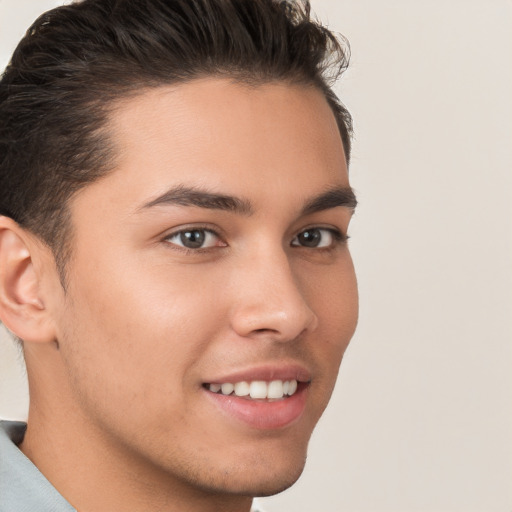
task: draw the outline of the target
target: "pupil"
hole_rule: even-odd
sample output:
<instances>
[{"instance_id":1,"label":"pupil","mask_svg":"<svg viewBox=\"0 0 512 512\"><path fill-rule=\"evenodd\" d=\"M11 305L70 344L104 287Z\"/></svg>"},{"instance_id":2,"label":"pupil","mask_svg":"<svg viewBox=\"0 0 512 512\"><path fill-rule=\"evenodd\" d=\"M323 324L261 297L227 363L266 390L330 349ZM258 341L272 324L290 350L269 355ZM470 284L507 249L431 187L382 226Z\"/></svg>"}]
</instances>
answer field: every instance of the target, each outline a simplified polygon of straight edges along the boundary
<instances>
[{"instance_id":1,"label":"pupil","mask_svg":"<svg viewBox=\"0 0 512 512\"><path fill-rule=\"evenodd\" d=\"M298 236L301 245L309 247L316 247L320 243L321 235L319 230L309 230L302 233Z\"/></svg>"},{"instance_id":2,"label":"pupil","mask_svg":"<svg viewBox=\"0 0 512 512\"><path fill-rule=\"evenodd\" d=\"M181 241L185 247L190 248L200 248L203 244L205 239L205 235L204 231L196 230L190 231L182 232L180 236Z\"/></svg>"}]
</instances>

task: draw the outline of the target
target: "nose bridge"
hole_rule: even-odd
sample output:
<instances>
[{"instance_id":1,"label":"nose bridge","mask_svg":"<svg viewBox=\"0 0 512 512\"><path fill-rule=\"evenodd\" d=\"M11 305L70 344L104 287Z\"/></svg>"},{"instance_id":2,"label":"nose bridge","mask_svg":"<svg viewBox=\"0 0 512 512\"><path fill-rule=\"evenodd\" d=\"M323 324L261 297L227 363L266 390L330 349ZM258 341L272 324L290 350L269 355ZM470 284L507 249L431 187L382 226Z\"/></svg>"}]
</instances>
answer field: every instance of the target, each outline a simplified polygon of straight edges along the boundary
<instances>
[{"instance_id":1,"label":"nose bridge","mask_svg":"<svg viewBox=\"0 0 512 512\"><path fill-rule=\"evenodd\" d=\"M240 336L267 335L279 341L287 341L295 339L306 330L312 330L316 328L317 320L316 315L310 307L290 264L289 258L284 249L274 245L273 248L262 248L239 265L236 274L236 282L237 294L231 320L234 329Z\"/></svg>"}]
</instances>

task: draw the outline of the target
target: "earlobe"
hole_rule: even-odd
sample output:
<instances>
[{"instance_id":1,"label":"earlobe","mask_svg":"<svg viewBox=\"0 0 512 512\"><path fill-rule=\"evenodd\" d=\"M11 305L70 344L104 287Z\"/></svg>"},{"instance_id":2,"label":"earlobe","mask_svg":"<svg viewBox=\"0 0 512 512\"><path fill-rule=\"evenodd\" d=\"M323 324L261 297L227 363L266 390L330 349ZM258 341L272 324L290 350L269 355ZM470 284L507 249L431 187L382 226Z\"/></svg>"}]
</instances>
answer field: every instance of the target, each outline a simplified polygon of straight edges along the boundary
<instances>
[{"instance_id":1,"label":"earlobe","mask_svg":"<svg viewBox=\"0 0 512 512\"><path fill-rule=\"evenodd\" d=\"M40 294L40 280L34 264L32 250L28 234L15 222L11 219L0 216L0 318L8 329L24 341L39 342L47 342L55 340L51 322Z\"/></svg>"}]
</instances>

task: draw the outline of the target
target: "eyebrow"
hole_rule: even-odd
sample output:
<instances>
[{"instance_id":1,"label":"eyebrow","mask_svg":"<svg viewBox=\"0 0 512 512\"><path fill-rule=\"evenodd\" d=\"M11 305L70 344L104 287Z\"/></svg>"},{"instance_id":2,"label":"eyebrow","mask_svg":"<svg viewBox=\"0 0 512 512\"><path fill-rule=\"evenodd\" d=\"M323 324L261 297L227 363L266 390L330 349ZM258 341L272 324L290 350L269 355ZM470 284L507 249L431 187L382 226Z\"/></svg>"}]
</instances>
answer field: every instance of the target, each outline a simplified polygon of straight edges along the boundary
<instances>
[{"instance_id":1,"label":"eyebrow","mask_svg":"<svg viewBox=\"0 0 512 512\"><path fill-rule=\"evenodd\" d=\"M226 211L249 216L254 213L252 205L247 199L211 192L195 187L191 187L183 185L179 185L174 187L157 197L144 204L139 210L145 210L160 205L168 205L189 206ZM306 201L301 210L301 215L309 215L321 211L338 207L344 207L354 210L357 205L357 200L353 190L349 187L336 187L330 189L323 193Z\"/></svg>"},{"instance_id":2,"label":"eyebrow","mask_svg":"<svg viewBox=\"0 0 512 512\"><path fill-rule=\"evenodd\" d=\"M307 201L303 207L302 212L303 215L309 215L321 211L338 207L346 207L353 211L354 211L357 205L357 200L354 192L351 187L336 187L330 189L323 193Z\"/></svg>"},{"instance_id":3,"label":"eyebrow","mask_svg":"<svg viewBox=\"0 0 512 512\"><path fill-rule=\"evenodd\" d=\"M214 193L194 187L189 187L180 185L171 189L154 199L143 205L141 209L145 209L164 204L170 205L187 206L193 206L201 208L220 210L232 212L245 215L251 215L253 212L252 206L248 200L222 194Z\"/></svg>"}]
</instances>

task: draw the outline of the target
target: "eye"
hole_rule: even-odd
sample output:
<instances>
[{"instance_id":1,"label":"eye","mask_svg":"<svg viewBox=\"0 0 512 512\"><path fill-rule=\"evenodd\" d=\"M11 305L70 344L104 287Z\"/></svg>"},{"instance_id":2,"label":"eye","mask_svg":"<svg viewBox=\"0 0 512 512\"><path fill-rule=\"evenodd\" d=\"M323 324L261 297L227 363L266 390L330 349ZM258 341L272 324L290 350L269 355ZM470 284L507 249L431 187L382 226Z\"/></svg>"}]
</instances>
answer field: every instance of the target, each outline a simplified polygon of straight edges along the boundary
<instances>
[{"instance_id":1,"label":"eye","mask_svg":"<svg viewBox=\"0 0 512 512\"><path fill-rule=\"evenodd\" d=\"M300 232L292 241L290 245L311 248L325 248L334 246L339 241L343 240L343 237L340 232L331 229L323 228L311 228Z\"/></svg>"},{"instance_id":2,"label":"eye","mask_svg":"<svg viewBox=\"0 0 512 512\"><path fill-rule=\"evenodd\" d=\"M170 235L164 240L178 246L188 249L204 249L219 246L224 246L219 237L215 232L205 229L198 228L194 229L185 229Z\"/></svg>"}]
</instances>

